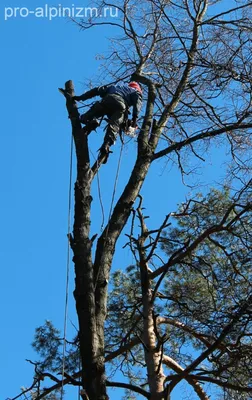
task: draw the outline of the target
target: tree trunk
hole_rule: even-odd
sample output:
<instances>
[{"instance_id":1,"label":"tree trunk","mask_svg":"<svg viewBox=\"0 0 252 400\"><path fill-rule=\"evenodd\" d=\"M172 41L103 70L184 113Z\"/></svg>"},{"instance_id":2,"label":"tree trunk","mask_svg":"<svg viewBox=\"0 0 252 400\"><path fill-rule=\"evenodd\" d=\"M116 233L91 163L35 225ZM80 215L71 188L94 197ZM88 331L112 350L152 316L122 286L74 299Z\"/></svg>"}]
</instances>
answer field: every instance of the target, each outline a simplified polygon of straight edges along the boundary
<instances>
[{"instance_id":1,"label":"tree trunk","mask_svg":"<svg viewBox=\"0 0 252 400\"><path fill-rule=\"evenodd\" d=\"M153 314L154 316L154 307L152 299L152 293L149 276L148 275L148 267L145 261L142 259L140 263L141 277L142 298L143 310L143 338L145 359L147 371L147 377L150 390L150 400L159 400L164 399L164 382L165 376L163 372L162 361L162 353L156 337Z\"/></svg>"},{"instance_id":2,"label":"tree trunk","mask_svg":"<svg viewBox=\"0 0 252 400\"><path fill-rule=\"evenodd\" d=\"M77 159L77 179L75 185L75 207L73 236L71 239L71 245L74 255L73 259L75 266L75 287L74 294L79 324L79 333L80 349L82 368L82 375L83 399L96 400L107 400L104 367L104 359L103 354L99 353L100 346L98 340L96 322L95 295L92 256L91 254L92 242L89 238L90 230L90 209L92 198L90 194L93 175L90 165L88 149L87 136L84 134L79 121L79 114L75 102L71 99L74 94L74 89L72 81L68 81L65 85L65 96L67 100L67 107L72 125L72 130L75 143Z\"/></svg>"}]
</instances>

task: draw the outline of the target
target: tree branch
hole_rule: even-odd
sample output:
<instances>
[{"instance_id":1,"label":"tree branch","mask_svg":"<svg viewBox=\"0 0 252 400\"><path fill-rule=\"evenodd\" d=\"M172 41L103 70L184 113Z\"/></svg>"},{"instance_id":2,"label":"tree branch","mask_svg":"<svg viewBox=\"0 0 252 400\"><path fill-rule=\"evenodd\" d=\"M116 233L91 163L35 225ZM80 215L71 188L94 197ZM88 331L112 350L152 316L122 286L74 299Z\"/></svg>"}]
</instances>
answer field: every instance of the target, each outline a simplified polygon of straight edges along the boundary
<instances>
[{"instance_id":1,"label":"tree branch","mask_svg":"<svg viewBox=\"0 0 252 400\"><path fill-rule=\"evenodd\" d=\"M192 386L194 390L197 394L200 399L201 400L210 400L210 399L205 392L199 383L196 377L194 379L188 376L184 379L186 379L188 383ZM164 355L163 358L163 363L173 370L178 373L180 373L184 371L182 367L174 360L170 357L166 355Z\"/></svg>"},{"instance_id":2,"label":"tree branch","mask_svg":"<svg viewBox=\"0 0 252 400\"><path fill-rule=\"evenodd\" d=\"M179 374L177 378L172 381L168 386L168 391L170 394L173 389L181 380L186 378L190 373L192 371L203 361L211 354L217 349L224 339L230 332L234 326L239 320L246 312L251 305L252 299L252 294L244 303L236 313L231 320L222 331L218 338L216 339L214 343L186 368Z\"/></svg>"},{"instance_id":3,"label":"tree branch","mask_svg":"<svg viewBox=\"0 0 252 400\"><path fill-rule=\"evenodd\" d=\"M228 125L222 128L217 129L200 133L196 135L179 142L177 142L162 150L158 152L153 155L152 160L153 161L171 153L171 152L180 150L184 147L190 145L195 142L211 137L214 137L219 135L225 133L231 132L236 130L247 129L252 128L252 123L243 124L239 123L233 123L235 124Z\"/></svg>"},{"instance_id":4,"label":"tree branch","mask_svg":"<svg viewBox=\"0 0 252 400\"><path fill-rule=\"evenodd\" d=\"M152 398L151 397L150 393L149 393L143 389L137 386L130 384L129 384L122 382L114 382L106 381L106 385L109 387L115 387L124 388L135 392L140 394L148 399Z\"/></svg>"}]
</instances>

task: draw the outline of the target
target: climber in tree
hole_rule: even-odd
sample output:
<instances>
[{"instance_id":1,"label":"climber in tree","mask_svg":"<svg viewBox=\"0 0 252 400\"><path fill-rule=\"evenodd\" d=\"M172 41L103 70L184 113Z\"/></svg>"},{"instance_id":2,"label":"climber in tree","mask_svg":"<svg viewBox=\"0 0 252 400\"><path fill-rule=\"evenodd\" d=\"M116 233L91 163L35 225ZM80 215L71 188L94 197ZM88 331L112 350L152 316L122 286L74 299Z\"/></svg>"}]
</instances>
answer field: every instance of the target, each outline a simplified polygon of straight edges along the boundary
<instances>
[{"instance_id":1,"label":"climber in tree","mask_svg":"<svg viewBox=\"0 0 252 400\"><path fill-rule=\"evenodd\" d=\"M79 96L74 96L73 100L83 101L99 95L103 99L97 102L85 113L81 115L80 119L82 124L88 124L96 119L105 115L108 117L109 121L103 144L100 149L101 155L108 155L110 146L114 143L122 125L127 117L128 112L130 107L133 106L132 119L129 126L136 128L137 124L137 120L142 106L142 91L140 85L136 82L131 82L128 84L123 84L104 86L92 89Z\"/></svg>"}]
</instances>

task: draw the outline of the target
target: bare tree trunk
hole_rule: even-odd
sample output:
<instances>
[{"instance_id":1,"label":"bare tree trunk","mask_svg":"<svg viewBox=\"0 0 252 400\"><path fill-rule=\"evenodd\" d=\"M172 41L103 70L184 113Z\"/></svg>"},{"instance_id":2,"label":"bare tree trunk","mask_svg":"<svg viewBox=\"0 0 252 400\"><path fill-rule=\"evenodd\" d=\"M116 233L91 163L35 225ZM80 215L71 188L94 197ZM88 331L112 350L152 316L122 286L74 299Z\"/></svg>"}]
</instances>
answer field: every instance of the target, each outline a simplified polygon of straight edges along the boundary
<instances>
[{"instance_id":1,"label":"bare tree trunk","mask_svg":"<svg viewBox=\"0 0 252 400\"><path fill-rule=\"evenodd\" d=\"M79 119L79 114L76 106L72 99L74 95L74 89L72 81L68 81L65 85L65 96L67 100L67 107L72 125L72 130L75 143L77 159L77 179L75 185L75 207L73 237L71 237L71 245L74 255L73 259L75 266L75 287L74 294L79 324L79 336L82 367L82 386L84 390L83 399L96 400L103 400L107 399L103 355L98 353L100 346L99 346L96 326L95 297L92 256L91 257L92 240L89 239L90 229L90 208L92 200L90 193L93 174L90 166L87 137L83 132Z\"/></svg>"},{"instance_id":2,"label":"bare tree trunk","mask_svg":"<svg viewBox=\"0 0 252 400\"><path fill-rule=\"evenodd\" d=\"M164 382L165 376L163 372L162 362L161 357L162 357L162 353L158 345L154 327L153 311L152 296L152 292L149 286L147 290L143 290L143 295L142 299L143 303L143 332L144 330L143 338L145 349L144 348L146 366L151 397L149 398L152 400L158 400L163 399L164 391Z\"/></svg>"},{"instance_id":3,"label":"bare tree trunk","mask_svg":"<svg viewBox=\"0 0 252 400\"><path fill-rule=\"evenodd\" d=\"M94 265L94 280L96 287L95 292L96 310L97 332L99 338L100 354L104 354L104 323L106 316L108 291L107 286L109 279L110 270L117 240L127 222L132 210L132 207L140 191L149 169L157 142L149 146L148 140L149 132L154 133L155 128L152 124L153 111L155 96L155 86L151 84L148 93L148 98L145 118L138 137L138 153L136 161L130 177L114 209L109 222L98 240L96 250Z\"/></svg>"},{"instance_id":4,"label":"bare tree trunk","mask_svg":"<svg viewBox=\"0 0 252 400\"><path fill-rule=\"evenodd\" d=\"M143 336L144 352L147 371L147 375L150 392L150 400L159 400L164 399L164 384L165 376L163 372L162 359L162 348L161 343L158 339L155 327L154 314L154 310L153 291L152 291L148 265L146 259L146 255L144 247L146 239L148 236L148 230L144 220L144 216L142 215L141 206L142 198L140 204L137 210L141 225L141 235L138 239L138 249L140 264L140 270L143 313Z\"/></svg>"}]
</instances>

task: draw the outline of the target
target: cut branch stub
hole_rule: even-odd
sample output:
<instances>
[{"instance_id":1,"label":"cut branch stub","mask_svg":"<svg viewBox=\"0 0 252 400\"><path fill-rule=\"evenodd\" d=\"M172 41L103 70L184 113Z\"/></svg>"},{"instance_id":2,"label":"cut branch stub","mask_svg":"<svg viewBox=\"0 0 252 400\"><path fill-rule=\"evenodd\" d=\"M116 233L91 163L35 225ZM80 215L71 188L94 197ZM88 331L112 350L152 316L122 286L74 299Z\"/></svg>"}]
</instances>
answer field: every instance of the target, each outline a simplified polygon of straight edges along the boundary
<instances>
[{"instance_id":1,"label":"cut branch stub","mask_svg":"<svg viewBox=\"0 0 252 400\"><path fill-rule=\"evenodd\" d=\"M90 161L88 148L87 137L84 133L81 126L78 109L75 101L73 98L75 94L74 89L73 81L71 79L65 83L65 89L59 88L59 91L65 96L66 100L66 105L68 112L69 119L71 120L72 129L72 133L74 138L75 145L77 158L77 164L78 164L77 168L79 173L81 168L89 168Z\"/></svg>"}]
</instances>

